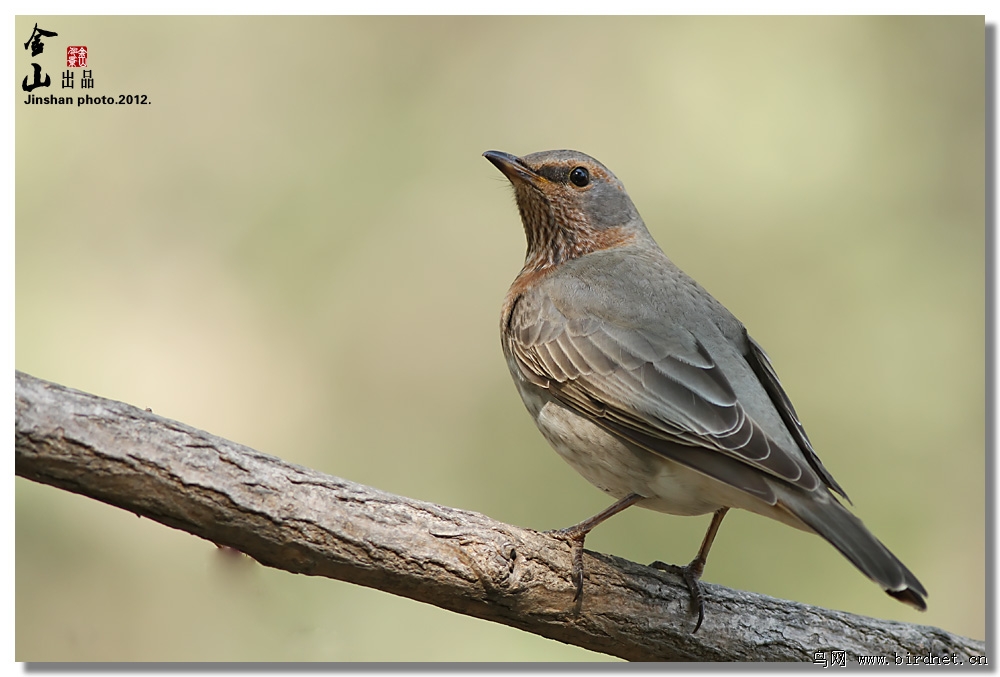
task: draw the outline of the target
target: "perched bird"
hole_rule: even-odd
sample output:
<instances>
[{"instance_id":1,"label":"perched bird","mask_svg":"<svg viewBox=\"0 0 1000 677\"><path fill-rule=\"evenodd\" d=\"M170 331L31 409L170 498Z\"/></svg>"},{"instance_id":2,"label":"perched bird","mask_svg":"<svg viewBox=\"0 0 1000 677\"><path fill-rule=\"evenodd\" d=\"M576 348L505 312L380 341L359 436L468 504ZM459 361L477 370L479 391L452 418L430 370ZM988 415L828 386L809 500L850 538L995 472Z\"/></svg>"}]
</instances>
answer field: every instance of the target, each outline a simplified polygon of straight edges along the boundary
<instances>
[{"instance_id":1,"label":"perched bird","mask_svg":"<svg viewBox=\"0 0 1000 677\"><path fill-rule=\"evenodd\" d=\"M502 349L517 389L543 436L574 469L618 502L586 521L558 532L572 542L577 600L582 595L584 538L596 525L632 505L677 515L715 514L696 558L684 568L654 562L653 566L682 574L698 612L697 631L705 614L699 579L718 528L729 508L741 508L821 536L891 596L922 611L927 593L915 576L833 494L847 495L819 460L766 354L728 310L668 258L653 239L620 180L601 163L580 152L556 149L518 157L497 150L483 153L512 183L528 244L524 266L507 293L501 312Z\"/></svg>"}]
</instances>

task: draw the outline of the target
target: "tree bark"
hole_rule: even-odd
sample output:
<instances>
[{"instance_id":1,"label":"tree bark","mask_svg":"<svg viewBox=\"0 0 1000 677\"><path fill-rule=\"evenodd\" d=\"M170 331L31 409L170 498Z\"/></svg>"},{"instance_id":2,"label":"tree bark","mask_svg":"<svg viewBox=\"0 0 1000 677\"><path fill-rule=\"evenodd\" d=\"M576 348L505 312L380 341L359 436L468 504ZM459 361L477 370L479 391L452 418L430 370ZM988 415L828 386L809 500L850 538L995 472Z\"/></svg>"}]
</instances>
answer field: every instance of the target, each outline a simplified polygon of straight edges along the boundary
<instances>
[{"instance_id":1,"label":"tree bark","mask_svg":"<svg viewBox=\"0 0 1000 677\"><path fill-rule=\"evenodd\" d=\"M333 578L367 586L621 658L640 661L813 661L818 657L855 663L858 656L885 656L888 661L947 658L968 663L985 654L985 643L930 627L874 619L706 584L706 616L697 635L687 587L679 577L621 559L586 551L583 599L574 605L569 544L557 536L504 524L479 514L397 496L293 464L124 403L108 400L16 372L16 475L88 496L247 554L264 565L296 573Z\"/></svg>"}]
</instances>

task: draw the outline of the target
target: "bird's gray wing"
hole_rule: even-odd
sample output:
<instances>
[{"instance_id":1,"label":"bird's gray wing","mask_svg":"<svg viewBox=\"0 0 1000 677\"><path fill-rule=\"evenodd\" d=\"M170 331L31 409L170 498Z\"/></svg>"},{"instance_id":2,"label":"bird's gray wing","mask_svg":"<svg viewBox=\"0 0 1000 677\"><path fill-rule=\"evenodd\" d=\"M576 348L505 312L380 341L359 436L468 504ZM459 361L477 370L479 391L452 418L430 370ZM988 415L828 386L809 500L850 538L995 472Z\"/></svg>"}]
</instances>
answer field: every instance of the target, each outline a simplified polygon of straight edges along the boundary
<instances>
[{"instance_id":1,"label":"bird's gray wing","mask_svg":"<svg viewBox=\"0 0 1000 677\"><path fill-rule=\"evenodd\" d=\"M751 368L764 387L789 431L802 451L810 465L828 487L835 491L850 503L849 497L823 465L813 448L790 400L782 387L775 371L762 347L748 334L746 336L749 348L745 357Z\"/></svg>"},{"instance_id":2,"label":"bird's gray wing","mask_svg":"<svg viewBox=\"0 0 1000 677\"><path fill-rule=\"evenodd\" d=\"M695 336L677 329L667 338L632 327L623 327L592 317L567 319L550 303L528 303L517 305L510 314L506 333L509 351L524 376L534 384L549 390L558 400L635 444L774 503L776 498L764 475L772 475L811 492L820 486L820 478L797 452L784 449L747 413L717 362Z\"/></svg>"}]
</instances>

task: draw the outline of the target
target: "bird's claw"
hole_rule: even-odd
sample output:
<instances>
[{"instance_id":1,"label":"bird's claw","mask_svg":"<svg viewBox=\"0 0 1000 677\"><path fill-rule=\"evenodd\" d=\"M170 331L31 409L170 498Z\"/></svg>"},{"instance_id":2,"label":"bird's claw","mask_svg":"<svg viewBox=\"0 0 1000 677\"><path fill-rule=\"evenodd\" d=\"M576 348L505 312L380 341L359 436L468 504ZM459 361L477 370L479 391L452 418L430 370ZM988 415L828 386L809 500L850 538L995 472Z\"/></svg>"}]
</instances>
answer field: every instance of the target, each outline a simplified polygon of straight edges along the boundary
<instances>
[{"instance_id":1,"label":"bird's claw","mask_svg":"<svg viewBox=\"0 0 1000 677\"><path fill-rule=\"evenodd\" d=\"M571 579L574 585L575 591L573 599L574 603L579 602L582 597L584 577L583 554L585 537L586 533L581 533L572 527L559 529L544 532L559 537L565 540L570 544L572 560Z\"/></svg>"},{"instance_id":2,"label":"bird's claw","mask_svg":"<svg viewBox=\"0 0 1000 677\"><path fill-rule=\"evenodd\" d=\"M654 568L681 576L688 588L690 596L690 604L692 608L697 608L698 614L698 619L692 634L698 633L704 619L704 593L699 580L704 568L704 563L697 558L685 566L680 566L657 561L652 562L650 566Z\"/></svg>"}]
</instances>

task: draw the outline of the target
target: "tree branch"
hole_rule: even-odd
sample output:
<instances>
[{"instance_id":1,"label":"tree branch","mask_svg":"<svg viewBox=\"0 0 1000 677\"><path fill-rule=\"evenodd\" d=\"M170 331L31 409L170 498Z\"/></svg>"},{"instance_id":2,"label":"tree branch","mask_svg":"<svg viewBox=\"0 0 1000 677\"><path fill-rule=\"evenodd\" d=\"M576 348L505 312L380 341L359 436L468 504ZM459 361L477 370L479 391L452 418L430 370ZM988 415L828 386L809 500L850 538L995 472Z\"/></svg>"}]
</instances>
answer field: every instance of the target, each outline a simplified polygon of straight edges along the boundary
<instances>
[{"instance_id":1,"label":"tree branch","mask_svg":"<svg viewBox=\"0 0 1000 677\"><path fill-rule=\"evenodd\" d=\"M696 635L686 586L678 577L621 559L586 551L584 599L574 607L569 545L558 537L497 522L480 514L404 498L298 466L132 406L81 392L16 372L16 472L19 476L88 496L243 552L265 565L295 573L334 578L374 588L628 660L661 661L812 661L816 652L843 651L848 663L860 655L958 656L963 661L985 654L985 644L929 627L873 619L705 584L707 611L703 627Z\"/></svg>"}]
</instances>

